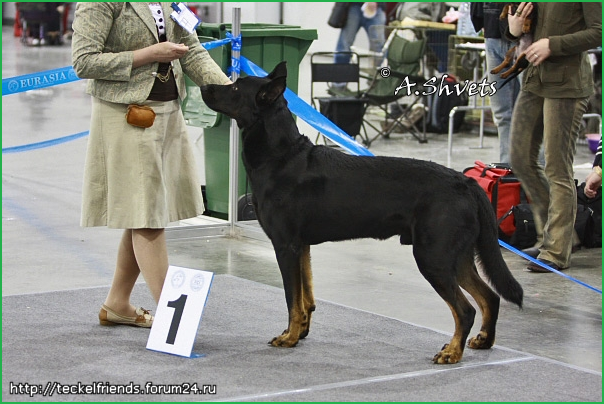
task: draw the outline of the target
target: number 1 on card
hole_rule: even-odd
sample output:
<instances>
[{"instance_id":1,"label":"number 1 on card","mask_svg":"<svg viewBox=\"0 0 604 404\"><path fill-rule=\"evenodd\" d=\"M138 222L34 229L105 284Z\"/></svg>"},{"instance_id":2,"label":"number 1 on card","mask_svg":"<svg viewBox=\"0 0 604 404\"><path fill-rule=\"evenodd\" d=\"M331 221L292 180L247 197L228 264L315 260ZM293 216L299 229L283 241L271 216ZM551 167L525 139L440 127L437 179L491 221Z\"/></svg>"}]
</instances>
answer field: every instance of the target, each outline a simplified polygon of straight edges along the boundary
<instances>
[{"instance_id":1,"label":"number 1 on card","mask_svg":"<svg viewBox=\"0 0 604 404\"><path fill-rule=\"evenodd\" d=\"M159 351L187 357L191 357L192 349L213 278L213 272L203 271L180 267L170 266L164 284L147 344L147 349Z\"/></svg>"}]
</instances>

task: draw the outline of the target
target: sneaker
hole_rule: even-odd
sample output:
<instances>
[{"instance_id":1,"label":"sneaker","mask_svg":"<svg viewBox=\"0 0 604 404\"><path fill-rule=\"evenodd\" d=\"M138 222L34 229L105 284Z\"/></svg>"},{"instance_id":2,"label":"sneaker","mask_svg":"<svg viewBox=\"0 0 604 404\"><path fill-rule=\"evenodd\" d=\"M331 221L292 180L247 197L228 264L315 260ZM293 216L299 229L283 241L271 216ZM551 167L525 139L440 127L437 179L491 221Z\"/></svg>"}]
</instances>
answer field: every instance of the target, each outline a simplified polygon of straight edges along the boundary
<instances>
[{"instance_id":1,"label":"sneaker","mask_svg":"<svg viewBox=\"0 0 604 404\"><path fill-rule=\"evenodd\" d=\"M531 262L532 263L529 263L527 267L527 271L531 272L540 273L547 273L552 272L545 268L535 263ZM542 259L541 258L540 262L549 267L557 271L562 271L568 268L566 267L562 267L548 260Z\"/></svg>"},{"instance_id":2,"label":"sneaker","mask_svg":"<svg viewBox=\"0 0 604 404\"><path fill-rule=\"evenodd\" d=\"M415 124L416 123L423 118L425 109L425 106L421 103L417 103L411 107L411 111L407 117L407 119L411 124Z\"/></svg>"}]
</instances>

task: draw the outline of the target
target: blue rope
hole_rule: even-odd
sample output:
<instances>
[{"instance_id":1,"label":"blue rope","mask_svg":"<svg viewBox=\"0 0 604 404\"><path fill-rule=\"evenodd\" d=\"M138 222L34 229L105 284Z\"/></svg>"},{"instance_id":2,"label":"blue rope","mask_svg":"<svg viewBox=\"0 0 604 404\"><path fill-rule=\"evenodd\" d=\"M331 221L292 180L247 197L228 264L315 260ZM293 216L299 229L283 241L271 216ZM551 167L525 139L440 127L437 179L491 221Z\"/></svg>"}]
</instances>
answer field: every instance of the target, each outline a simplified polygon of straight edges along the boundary
<instances>
[{"instance_id":1,"label":"blue rope","mask_svg":"<svg viewBox=\"0 0 604 404\"><path fill-rule=\"evenodd\" d=\"M16 153L38 149L57 145L71 141L88 135L90 131L86 131L63 137L35 143L12 147L2 148L2 154Z\"/></svg>"}]
</instances>

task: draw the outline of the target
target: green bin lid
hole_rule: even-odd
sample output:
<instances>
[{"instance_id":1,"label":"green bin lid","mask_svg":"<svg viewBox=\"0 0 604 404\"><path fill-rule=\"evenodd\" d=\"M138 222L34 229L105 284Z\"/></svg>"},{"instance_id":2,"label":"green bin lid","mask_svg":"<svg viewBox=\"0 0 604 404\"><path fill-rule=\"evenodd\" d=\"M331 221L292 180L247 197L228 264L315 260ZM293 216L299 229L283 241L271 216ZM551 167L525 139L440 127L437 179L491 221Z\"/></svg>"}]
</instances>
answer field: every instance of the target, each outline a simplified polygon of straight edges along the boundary
<instances>
[{"instance_id":1,"label":"green bin lid","mask_svg":"<svg viewBox=\"0 0 604 404\"><path fill-rule=\"evenodd\" d=\"M305 29L298 26L276 24L258 23L243 23L241 26L241 34L245 37L268 37L273 36L288 37L311 41L318 38L317 29ZM197 34L203 36L210 36L214 38L220 39L224 38L227 31L231 32L231 24L207 23L202 23L197 29Z\"/></svg>"}]
</instances>

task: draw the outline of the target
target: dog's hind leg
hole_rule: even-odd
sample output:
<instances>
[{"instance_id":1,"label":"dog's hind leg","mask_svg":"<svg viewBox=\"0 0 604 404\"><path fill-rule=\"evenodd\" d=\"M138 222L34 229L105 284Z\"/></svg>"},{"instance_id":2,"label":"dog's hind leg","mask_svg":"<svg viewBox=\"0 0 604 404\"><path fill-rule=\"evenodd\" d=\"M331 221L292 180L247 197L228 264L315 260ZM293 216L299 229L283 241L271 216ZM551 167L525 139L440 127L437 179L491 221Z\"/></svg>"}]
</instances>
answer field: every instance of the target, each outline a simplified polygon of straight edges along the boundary
<instances>
[{"instance_id":1,"label":"dog's hind leg","mask_svg":"<svg viewBox=\"0 0 604 404\"><path fill-rule=\"evenodd\" d=\"M522 53L516 60L512 67L503 73L501 74L501 78L505 79L511 76L514 77L521 73L529 64L528 60L526 58L526 54Z\"/></svg>"},{"instance_id":2,"label":"dog's hind leg","mask_svg":"<svg viewBox=\"0 0 604 404\"><path fill-rule=\"evenodd\" d=\"M301 269L302 258L304 249L302 246L286 245L281 246L274 244L276 254L279 267L281 272L288 310L289 315L288 328L280 335L274 338L270 342L271 345L279 347L294 347L303 333L308 328L308 321L304 306L303 285Z\"/></svg>"},{"instance_id":3,"label":"dog's hind leg","mask_svg":"<svg viewBox=\"0 0 604 404\"><path fill-rule=\"evenodd\" d=\"M475 349L489 349L494 345L495 339L495 330L499 312L500 298L480 277L472 258L463 263L459 266L458 279L460 284L474 299L478 305L482 314L482 324L481 329L477 336L468 340L468 347Z\"/></svg>"},{"instance_id":4,"label":"dog's hind leg","mask_svg":"<svg viewBox=\"0 0 604 404\"><path fill-rule=\"evenodd\" d=\"M304 338L308 335L310 326L312 312L314 312L316 307L315 304L313 290L311 265L310 246L303 246L302 254L300 260L302 282L303 304L303 310L306 315L306 320L302 325L302 332L300 336L300 340Z\"/></svg>"},{"instance_id":5,"label":"dog's hind leg","mask_svg":"<svg viewBox=\"0 0 604 404\"><path fill-rule=\"evenodd\" d=\"M505 67L510 65L513 59L514 54L516 49L516 45L506 52L504 59L501 64L497 66L490 71L491 74L497 74L502 71Z\"/></svg>"},{"instance_id":6,"label":"dog's hind leg","mask_svg":"<svg viewBox=\"0 0 604 404\"><path fill-rule=\"evenodd\" d=\"M441 351L434 356L433 362L439 364L453 364L459 362L462 358L466 340L472 328L476 311L468 301L457 283L455 272L455 267L457 259L455 256L447 258L447 249L437 248L428 246L418 247L416 243L414 247L414 254L420 271L436 291L445 301L453 314L455 325L455 332L449 344L445 344Z\"/></svg>"}]
</instances>

